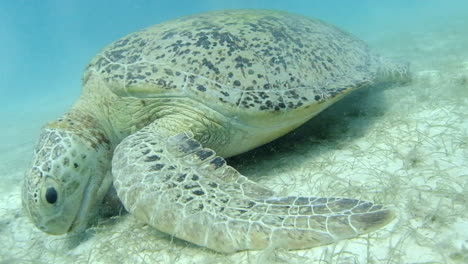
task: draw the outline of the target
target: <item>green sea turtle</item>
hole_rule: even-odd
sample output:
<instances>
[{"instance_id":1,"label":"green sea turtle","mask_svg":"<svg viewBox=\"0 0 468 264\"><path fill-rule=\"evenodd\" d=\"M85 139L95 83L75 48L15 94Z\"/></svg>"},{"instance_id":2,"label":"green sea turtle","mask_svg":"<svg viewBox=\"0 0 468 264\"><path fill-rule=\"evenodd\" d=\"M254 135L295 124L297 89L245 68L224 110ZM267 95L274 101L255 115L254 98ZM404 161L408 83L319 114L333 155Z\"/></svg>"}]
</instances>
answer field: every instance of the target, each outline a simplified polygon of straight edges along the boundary
<instances>
[{"instance_id":1,"label":"green sea turtle","mask_svg":"<svg viewBox=\"0 0 468 264\"><path fill-rule=\"evenodd\" d=\"M127 211L148 224L171 235L220 252L234 252L239 250L273 248L302 249L330 243L375 230L389 223L395 217L392 210L370 202L344 198L278 197L270 190L248 179L226 163L224 158L244 152L282 136L305 122L327 107L358 88L381 82L405 81L408 77L408 68L373 54L363 42L335 27L318 20L278 11L256 10L231 10L205 13L173 20L129 35L111 44L90 62L83 77L83 91L81 97L67 114L44 127L23 185L23 205L32 222L45 233L60 234L83 231L95 217L104 196L114 188Z\"/></svg>"}]
</instances>

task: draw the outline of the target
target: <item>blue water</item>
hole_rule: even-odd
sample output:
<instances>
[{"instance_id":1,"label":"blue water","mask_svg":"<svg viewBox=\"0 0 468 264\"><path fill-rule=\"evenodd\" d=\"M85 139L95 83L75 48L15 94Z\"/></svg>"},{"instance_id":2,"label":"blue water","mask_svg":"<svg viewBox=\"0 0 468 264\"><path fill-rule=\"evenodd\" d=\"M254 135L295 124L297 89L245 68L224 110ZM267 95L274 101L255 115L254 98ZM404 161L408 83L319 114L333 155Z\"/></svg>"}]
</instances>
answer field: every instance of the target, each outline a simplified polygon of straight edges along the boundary
<instances>
[{"instance_id":1,"label":"blue water","mask_svg":"<svg viewBox=\"0 0 468 264\"><path fill-rule=\"evenodd\" d=\"M360 1L334 0L330 1L308 0L300 0L280 1L276 0L202 1L176 0L171 1L115 0L96 1L92 0L72 1L54 0L33 1L20 0L0 2L0 82L0 111L4 113L6 105L13 107L26 101L33 100L45 93L79 96L80 78L86 63L103 47L116 39L134 31L166 20L193 13L226 8L264 8L285 10L319 18L341 27L363 38L368 34L389 28L405 31L428 20L442 20L462 14L468 8L467 1L459 0L426 0Z\"/></svg>"},{"instance_id":2,"label":"blue water","mask_svg":"<svg viewBox=\"0 0 468 264\"><path fill-rule=\"evenodd\" d=\"M376 42L387 34L398 36L402 36L417 30L420 37L424 37L426 31L430 34L436 26L440 28L449 27L454 20L465 21L468 28L468 0L392 0L388 1L364 0L248 0L228 1L208 0L204 1L176 0L169 1L143 0L0 0L0 153L5 154L0 162L0 185L20 184L22 172L26 165L33 146L41 125L61 115L79 97L81 86L81 77L84 69L93 56L104 47L117 39L137 30L165 21L182 16L207 11L230 8L261 8L282 10L322 19L343 29L370 43ZM413 55L424 60L429 70L440 67L427 63L431 58L431 45L435 46L446 38L452 41L457 36L451 35L435 34L440 39L427 39L427 51L421 48ZM466 61L468 70L468 55L460 55L463 45L468 47L468 43L458 43L454 41L458 53L436 54L438 58L433 61L448 61L458 56L458 62ZM397 37L391 40L391 46L410 50L408 39L401 40ZM417 67L422 63L412 62ZM0 203L0 211L5 206ZM410 54L406 59L412 60ZM12 196L20 196L17 192ZM18 205L17 212L21 212Z\"/></svg>"}]
</instances>

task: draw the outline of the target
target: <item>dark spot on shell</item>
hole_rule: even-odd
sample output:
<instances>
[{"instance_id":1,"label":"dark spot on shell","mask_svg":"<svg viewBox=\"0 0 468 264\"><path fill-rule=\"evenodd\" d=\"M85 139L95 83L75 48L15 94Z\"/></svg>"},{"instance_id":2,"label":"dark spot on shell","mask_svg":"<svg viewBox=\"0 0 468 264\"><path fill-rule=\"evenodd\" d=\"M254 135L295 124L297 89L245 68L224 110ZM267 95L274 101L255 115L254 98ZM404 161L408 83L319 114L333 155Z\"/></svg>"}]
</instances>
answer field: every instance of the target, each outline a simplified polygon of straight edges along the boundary
<instances>
[{"instance_id":1,"label":"dark spot on shell","mask_svg":"<svg viewBox=\"0 0 468 264\"><path fill-rule=\"evenodd\" d=\"M197 88L197 90L204 92L207 90L205 86L201 85L198 85Z\"/></svg>"},{"instance_id":2,"label":"dark spot on shell","mask_svg":"<svg viewBox=\"0 0 468 264\"><path fill-rule=\"evenodd\" d=\"M236 63L235 68L244 68L246 66L251 67L252 65L252 64L249 59L245 58L241 56L238 56L234 59Z\"/></svg>"},{"instance_id":3,"label":"dark spot on shell","mask_svg":"<svg viewBox=\"0 0 468 264\"><path fill-rule=\"evenodd\" d=\"M216 74L220 74L219 68L214 65L211 61L209 61L205 58L203 58L202 63L202 65L206 66L208 68L212 71L216 73Z\"/></svg>"},{"instance_id":4,"label":"dark spot on shell","mask_svg":"<svg viewBox=\"0 0 468 264\"><path fill-rule=\"evenodd\" d=\"M199 36L199 37L196 43L194 44L198 47L203 47L205 49L209 49L211 44L210 40L209 42L209 37L204 32L200 32L196 35Z\"/></svg>"},{"instance_id":5,"label":"dark spot on shell","mask_svg":"<svg viewBox=\"0 0 468 264\"><path fill-rule=\"evenodd\" d=\"M170 76L174 76L174 72L170 69L164 69L165 73Z\"/></svg>"}]
</instances>

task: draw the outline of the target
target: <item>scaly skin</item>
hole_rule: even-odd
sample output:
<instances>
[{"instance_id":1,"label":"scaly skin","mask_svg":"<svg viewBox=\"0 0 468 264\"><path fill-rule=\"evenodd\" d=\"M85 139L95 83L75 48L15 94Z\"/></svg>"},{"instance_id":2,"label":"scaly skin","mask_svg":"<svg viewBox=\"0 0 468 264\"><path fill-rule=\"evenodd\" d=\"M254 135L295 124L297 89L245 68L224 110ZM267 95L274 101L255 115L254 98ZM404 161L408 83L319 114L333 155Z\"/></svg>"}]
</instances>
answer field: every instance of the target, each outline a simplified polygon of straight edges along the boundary
<instances>
[{"instance_id":1,"label":"scaly skin","mask_svg":"<svg viewBox=\"0 0 468 264\"><path fill-rule=\"evenodd\" d=\"M126 209L140 220L177 237L214 250L227 253L250 249L256 250L272 247L299 249L323 245L378 229L393 219L394 213L390 210L371 203L352 199L300 197L278 197L271 191L247 179L230 166L212 150L202 146L191 131L202 131L203 127L194 128L194 124L209 124L202 115L198 117L198 122L188 122L186 115L180 115L178 119L171 116L158 119L139 131L127 137L117 146L112 162L112 175L117 193ZM98 140L89 133L78 133L64 119L50 125L45 129L36 154L33 167L25 182L24 199L25 205L35 224L42 230L51 234L60 234L71 231L82 231L93 218L102 199L110 186L109 167L109 155L111 148L107 139L94 146ZM209 125L204 134L216 138L217 132ZM52 204L50 194L50 187L57 192L57 200ZM95 136L102 136L102 133L91 133ZM32 179L40 179L34 185ZM227 150L222 145L217 148Z\"/></svg>"},{"instance_id":2,"label":"scaly skin","mask_svg":"<svg viewBox=\"0 0 468 264\"><path fill-rule=\"evenodd\" d=\"M242 250L258 250L268 248L302 249L327 244L376 230L390 222L394 217L394 213L390 210L368 202L351 199L299 197L281 197L251 181L231 167L211 149L203 148L190 132L177 134L167 130L163 120L158 120L124 140L116 149L112 164L114 183L118 194L127 210L143 221L162 231L191 242L221 252L230 253Z\"/></svg>"},{"instance_id":3,"label":"scaly skin","mask_svg":"<svg viewBox=\"0 0 468 264\"><path fill-rule=\"evenodd\" d=\"M68 114L45 127L35 151L31 168L27 171L23 188L23 205L34 224L43 231L52 234L83 231L95 218L100 204L114 182L118 195L127 210L141 220L162 231L220 252L234 252L239 250L273 248L301 249L326 244L376 230L394 219L394 212L379 205L353 199L297 197L277 197L273 192L251 181L226 164L224 158L242 153L284 135L356 89L380 82L406 82L409 78L408 67L379 57L370 52L365 44L350 35L320 21L281 12L241 10L209 13L172 21L130 35L112 44L92 60L85 73L83 95Z\"/></svg>"},{"instance_id":4,"label":"scaly skin","mask_svg":"<svg viewBox=\"0 0 468 264\"><path fill-rule=\"evenodd\" d=\"M49 124L44 128L34 152L34 156L30 170L27 171L23 186L23 192L22 201L27 213L37 227L46 233L58 235L74 230L83 231L97 212L97 208L105 194L109 191L112 181L110 174L110 161L113 149L110 142L102 132L98 123L83 112L76 109L58 120Z\"/></svg>"}]
</instances>

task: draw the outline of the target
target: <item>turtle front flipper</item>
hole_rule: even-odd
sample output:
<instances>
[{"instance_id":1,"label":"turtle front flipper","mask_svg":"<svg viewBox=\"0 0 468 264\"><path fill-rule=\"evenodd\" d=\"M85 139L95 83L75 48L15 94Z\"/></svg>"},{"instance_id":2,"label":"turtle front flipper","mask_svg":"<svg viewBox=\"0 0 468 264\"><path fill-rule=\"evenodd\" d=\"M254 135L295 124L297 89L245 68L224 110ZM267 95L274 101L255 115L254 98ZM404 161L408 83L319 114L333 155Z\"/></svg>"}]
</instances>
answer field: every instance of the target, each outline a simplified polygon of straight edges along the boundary
<instances>
[{"instance_id":1,"label":"turtle front flipper","mask_svg":"<svg viewBox=\"0 0 468 264\"><path fill-rule=\"evenodd\" d=\"M385 225L393 219L393 212L378 205L353 199L294 197L275 197L271 191L249 180L230 166L212 150L202 147L190 132L169 136L154 123L125 139L117 148L112 162L115 188L125 207L138 218L160 230L174 236L217 251L228 253L246 249L260 250L268 247L294 249L308 248L325 244L375 230Z\"/></svg>"}]
</instances>

